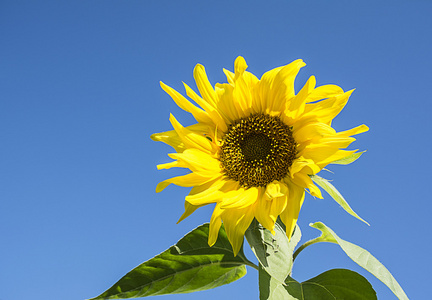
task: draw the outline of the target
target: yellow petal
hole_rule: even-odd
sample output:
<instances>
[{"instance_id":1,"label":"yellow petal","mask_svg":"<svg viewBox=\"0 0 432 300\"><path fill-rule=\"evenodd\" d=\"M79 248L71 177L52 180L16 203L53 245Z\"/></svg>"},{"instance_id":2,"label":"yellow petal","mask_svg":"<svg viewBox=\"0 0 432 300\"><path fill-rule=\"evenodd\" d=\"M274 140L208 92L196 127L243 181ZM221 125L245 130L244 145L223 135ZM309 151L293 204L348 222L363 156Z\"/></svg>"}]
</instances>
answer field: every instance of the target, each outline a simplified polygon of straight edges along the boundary
<instances>
[{"instance_id":1,"label":"yellow petal","mask_svg":"<svg viewBox=\"0 0 432 300\"><path fill-rule=\"evenodd\" d=\"M240 56L238 56L235 61L234 65L235 73L235 77L234 81L240 77L247 68L248 67L244 58Z\"/></svg>"},{"instance_id":2,"label":"yellow petal","mask_svg":"<svg viewBox=\"0 0 432 300\"><path fill-rule=\"evenodd\" d=\"M356 127L349 130L344 131L340 132L337 133L338 136L349 136L356 135L362 133L363 133L369 130L369 127L363 124L361 125Z\"/></svg>"},{"instance_id":3,"label":"yellow petal","mask_svg":"<svg viewBox=\"0 0 432 300\"><path fill-rule=\"evenodd\" d=\"M286 101L290 99L295 96L294 81L300 69L301 68L306 65L301 59L298 59L289 64L285 66L276 74L275 79L271 88L272 93L270 98L267 103L269 112L280 112L285 109Z\"/></svg>"},{"instance_id":4,"label":"yellow petal","mask_svg":"<svg viewBox=\"0 0 432 300\"><path fill-rule=\"evenodd\" d=\"M176 161L171 162L169 163L161 164L157 165L157 169L160 170L165 169L169 169L174 167L178 167L185 168L188 166L184 163L176 160Z\"/></svg>"},{"instance_id":5,"label":"yellow petal","mask_svg":"<svg viewBox=\"0 0 432 300\"><path fill-rule=\"evenodd\" d=\"M199 91L204 100L205 100L211 105L214 107L216 106L217 100L216 94L208 79L204 66L197 64L194 70L194 78L196 82Z\"/></svg>"},{"instance_id":6,"label":"yellow petal","mask_svg":"<svg viewBox=\"0 0 432 300\"><path fill-rule=\"evenodd\" d=\"M247 85L242 75L240 77L236 79L234 88L232 92L232 96L234 100L233 103L239 113L240 117L249 116L252 110L252 96L251 91Z\"/></svg>"},{"instance_id":7,"label":"yellow petal","mask_svg":"<svg viewBox=\"0 0 432 300\"><path fill-rule=\"evenodd\" d=\"M224 72L227 78L227 80L230 85L234 85L234 82L235 74L228 70L224 68L223 67L223 72Z\"/></svg>"},{"instance_id":8,"label":"yellow petal","mask_svg":"<svg viewBox=\"0 0 432 300\"><path fill-rule=\"evenodd\" d=\"M295 79L300 69L306 65L303 61L302 59L298 59L283 67L278 73L275 80L281 80L286 87L286 90L285 95L290 98L294 96L295 95L294 84Z\"/></svg>"},{"instance_id":9,"label":"yellow petal","mask_svg":"<svg viewBox=\"0 0 432 300\"><path fill-rule=\"evenodd\" d=\"M250 225L254 217L253 211L253 207L249 207L242 209L229 209L223 210L221 215L225 228L228 238L233 248L234 254L236 256L241 248L244 238L244 234L247 229Z\"/></svg>"},{"instance_id":10,"label":"yellow petal","mask_svg":"<svg viewBox=\"0 0 432 300\"><path fill-rule=\"evenodd\" d=\"M252 90L256 85L257 83L258 85L259 80L255 75L247 71L244 71L243 76L242 76L245 81L247 86Z\"/></svg>"},{"instance_id":11,"label":"yellow petal","mask_svg":"<svg viewBox=\"0 0 432 300\"><path fill-rule=\"evenodd\" d=\"M181 152L185 150L186 149L184 144L179 136L175 130L170 130L172 131L168 131L159 133L152 134L151 137L154 141L160 141L165 143L169 145L174 148L177 152ZM200 123L189 126L185 128L203 136L209 134L209 128L207 125Z\"/></svg>"},{"instance_id":12,"label":"yellow petal","mask_svg":"<svg viewBox=\"0 0 432 300\"><path fill-rule=\"evenodd\" d=\"M158 184L156 188L156 192L158 193L160 192L167 187L171 183L179 186L186 187L190 187L198 185L200 185L213 179L215 178L201 176L193 173L188 174L171 178L163 181Z\"/></svg>"},{"instance_id":13,"label":"yellow petal","mask_svg":"<svg viewBox=\"0 0 432 300\"><path fill-rule=\"evenodd\" d=\"M216 84L216 90L219 100L218 105L218 109L221 115L224 119L227 124L231 123L235 120L239 119L241 115L241 111L238 110L236 105L234 105L235 102L233 96L233 91L234 87L228 84Z\"/></svg>"},{"instance_id":14,"label":"yellow petal","mask_svg":"<svg viewBox=\"0 0 432 300\"><path fill-rule=\"evenodd\" d=\"M357 151L357 150L348 151L344 150L338 150L337 152L323 160L317 163L321 169L325 167L326 165L330 164L335 161L345 158L351 155Z\"/></svg>"},{"instance_id":15,"label":"yellow petal","mask_svg":"<svg viewBox=\"0 0 432 300\"><path fill-rule=\"evenodd\" d=\"M191 88L185 83L183 81L183 84L185 88L187 96L191 98L195 102L203 109L208 113L210 114L215 108L212 104L208 102L201 97Z\"/></svg>"},{"instance_id":16,"label":"yellow petal","mask_svg":"<svg viewBox=\"0 0 432 300\"><path fill-rule=\"evenodd\" d=\"M308 188L311 195L317 197L321 199L323 198L320 189L314 184L312 180L307 174L301 173L296 173L291 180L295 184L304 188Z\"/></svg>"},{"instance_id":17,"label":"yellow petal","mask_svg":"<svg viewBox=\"0 0 432 300\"><path fill-rule=\"evenodd\" d=\"M162 82L160 82L160 84L163 90L171 96L171 97L179 107L186 111L191 113L198 122L200 122L208 124L212 124L212 120L206 112L199 108L194 105L179 93L177 91L166 85Z\"/></svg>"},{"instance_id":18,"label":"yellow petal","mask_svg":"<svg viewBox=\"0 0 432 300\"><path fill-rule=\"evenodd\" d=\"M317 121L322 122L328 124L334 119L344 107L353 91L353 89L343 94L335 96L325 100L320 101L316 103L308 104L305 109L305 113L304 113L303 117L313 116Z\"/></svg>"},{"instance_id":19,"label":"yellow petal","mask_svg":"<svg viewBox=\"0 0 432 300\"><path fill-rule=\"evenodd\" d=\"M251 113L262 112L255 104L256 100L254 95L255 85L259 82L258 78L251 73L244 70L247 66L244 60L236 62L236 71L235 76L230 84L217 84L216 86L225 90L218 92L219 100L218 105L218 109L223 111L226 116L225 112L229 113L230 121L231 122L241 117L247 116ZM220 96L223 95L223 98Z\"/></svg>"},{"instance_id":20,"label":"yellow petal","mask_svg":"<svg viewBox=\"0 0 432 300\"><path fill-rule=\"evenodd\" d=\"M343 89L336 85L324 85L318 87L311 92L308 96L306 102L313 102L324 99L337 96L343 94Z\"/></svg>"},{"instance_id":21,"label":"yellow petal","mask_svg":"<svg viewBox=\"0 0 432 300\"><path fill-rule=\"evenodd\" d=\"M217 127L226 132L227 128L227 127L225 122L217 109L211 104L204 100L193 91L187 84L183 83L185 87L186 91L186 94L192 99L200 106L204 109L212 120L215 126L219 126ZM215 94L217 98L217 95L215 91L214 91Z\"/></svg>"},{"instance_id":22,"label":"yellow petal","mask_svg":"<svg viewBox=\"0 0 432 300\"><path fill-rule=\"evenodd\" d=\"M290 239L294 230L305 195L304 188L297 185L287 180L286 182L288 186L289 192L287 201L287 205L285 209L280 216L282 221L286 226L286 233L289 239Z\"/></svg>"},{"instance_id":23,"label":"yellow petal","mask_svg":"<svg viewBox=\"0 0 432 300\"><path fill-rule=\"evenodd\" d=\"M289 191L287 191L284 196L278 197L273 199L273 201L271 201L271 205L270 214L269 213L270 218L276 222L277 218L282 212L286 208L288 200Z\"/></svg>"},{"instance_id":24,"label":"yellow petal","mask_svg":"<svg viewBox=\"0 0 432 300\"><path fill-rule=\"evenodd\" d=\"M287 199L289 191L288 188L283 196L270 199L267 194L263 190L263 196L259 198L257 202L256 202L254 215L258 222L263 226L274 234L275 234L274 229L275 223L278 217L285 208L287 204Z\"/></svg>"},{"instance_id":25,"label":"yellow petal","mask_svg":"<svg viewBox=\"0 0 432 300\"><path fill-rule=\"evenodd\" d=\"M231 102L240 117L248 116L252 111L255 108L252 104L252 94L253 86L259 81L252 73L246 72L247 66L246 62L243 57L239 56L235 61L235 75L233 81L230 86L234 87L231 89L233 101Z\"/></svg>"},{"instance_id":26,"label":"yellow petal","mask_svg":"<svg viewBox=\"0 0 432 300\"><path fill-rule=\"evenodd\" d=\"M314 144L310 144L305 147L299 154L300 155L307 159L311 159L317 164L319 164L327 160L340 150L336 147L328 146L329 145Z\"/></svg>"},{"instance_id":27,"label":"yellow petal","mask_svg":"<svg viewBox=\"0 0 432 300\"><path fill-rule=\"evenodd\" d=\"M301 172L312 175L317 173L322 170L321 169L315 162L315 161L311 159L307 159L301 156L300 157L293 161L293 162L289 170L289 175L290 173L292 178L294 174Z\"/></svg>"},{"instance_id":28,"label":"yellow petal","mask_svg":"<svg viewBox=\"0 0 432 300\"><path fill-rule=\"evenodd\" d=\"M174 148L177 152L183 152L185 148L184 144L178 135L175 131L176 130L173 130L164 132L158 133L156 133L151 135L151 139L155 141L160 141L165 143L169 145Z\"/></svg>"},{"instance_id":29,"label":"yellow petal","mask_svg":"<svg viewBox=\"0 0 432 300\"><path fill-rule=\"evenodd\" d=\"M348 147L351 143L355 141L355 138L351 137L342 137L335 136L331 137L327 137L320 139L318 144L325 146L328 146L338 148L344 148Z\"/></svg>"},{"instance_id":30,"label":"yellow petal","mask_svg":"<svg viewBox=\"0 0 432 300\"><path fill-rule=\"evenodd\" d=\"M272 232L272 234L275 234L274 230L274 226L275 220L271 218L271 214L272 200L267 194L266 196L265 190L264 188L260 188L260 194L256 203L254 207L254 215L258 222L264 227Z\"/></svg>"},{"instance_id":31,"label":"yellow petal","mask_svg":"<svg viewBox=\"0 0 432 300\"><path fill-rule=\"evenodd\" d=\"M229 197L237 192L239 185L237 181L227 180L221 179L214 182L208 189L196 194L186 196L185 200L194 205L200 205L212 203L221 201L222 197Z\"/></svg>"},{"instance_id":32,"label":"yellow petal","mask_svg":"<svg viewBox=\"0 0 432 300\"><path fill-rule=\"evenodd\" d=\"M257 85L255 97L256 97L256 101L257 107L260 111L264 112L268 112L270 107L269 104L273 96L273 85L275 78L278 73L283 67L279 67L264 73Z\"/></svg>"},{"instance_id":33,"label":"yellow petal","mask_svg":"<svg viewBox=\"0 0 432 300\"><path fill-rule=\"evenodd\" d=\"M185 211L182 215L177 222L177 224L181 222L183 220L189 216L197 209L202 206L197 206L189 204L191 203L185 202L185 203Z\"/></svg>"},{"instance_id":34,"label":"yellow petal","mask_svg":"<svg viewBox=\"0 0 432 300\"><path fill-rule=\"evenodd\" d=\"M247 189L241 188L236 191L232 193L227 193L223 198L221 208L224 209L231 209L244 208L253 205L257 200L259 193L259 189L256 187L251 187Z\"/></svg>"},{"instance_id":35,"label":"yellow petal","mask_svg":"<svg viewBox=\"0 0 432 300\"><path fill-rule=\"evenodd\" d=\"M170 115L170 122L186 148L196 148L209 153L214 153L216 150L216 145L214 144L205 137L190 130L184 127L177 121L173 115Z\"/></svg>"},{"instance_id":36,"label":"yellow petal","mask_svg":"<svg viewBox=\"0 0 432 300\"><path fill-rule=\"evenodd\" d=\"M272 181L274 182L267 184L265 192L266 194L269 198L270 199L283 196L287 193L288 189L287 185L284 183L280 181Z\"/></svg>"},{"instance_id":37,"label":"yellow petal","mask_svg":"<svg viewBox=\"0 0 432 300\"><path fill-rule=\"evenodd\" d=\"M293 119L295 119L304 112L307 97L314 89L316 84L316 80L314 76L311 76L303 87L296 96L292 98L292 100L287 103L287 107L285 111L286 115Z\"/></svg>"},{"instance_id":38,"label":"yellow petal","mask_svg":"<svg viewBox=\"0 0 432 300\"><path fill-rule=\"evenodd\" d=\"M217 240L220 227L221 227L222 222L221 217L221 213L224 211L220 209L220 204L217 204L214 210L210 221L209 232L208 243L210 247L214 245Z\"/></svg>"},{"instance_id":39,"label":"yellow petal","mask_svg":"<svg viewBox=\"0 0 432 300\"><path fill-rule=\"evenodd\" d=\"M311 122L301 125L303 126L294 126L293 131L293 137L297 143L302 143L307 141L316 139L321 138L328 135L333 135L337 132L330 126L324 123L320 122Z\"/></svg>"},{"instance_id":40,"label":"yellow petal","mask_svg":"<svg viewBox=\"0 0 432 300\"><path fill-rule=\"evenodd\" d=\"M200 150L191 148L192 149L186 149L183 153L179 153L169 154L170 158L176 159L180 161L196 174L204 176L213 177L218 174L221 175L221 169L219 160L208 154Z\"/></svg>"},{"instance_id":41,"label":"yellow petal","mask_svg":"<svg viewBox=\"0 0 432 300\"><path fill-rule=\"evenodd\" d=\"M255 217L259 223L274 234L275 234L274 228L277 218L282 212L286 208L289 191L284 196L271 199L270 202L265 196L260 200L258 201L255 207Z\"/></svg>"},{"instance_id":42,"label":"yellow petal","mask_svg":"<svg viewBox=\"0 0 432 300\"><path fill-rule=\"evenodd\" d=\"M198 186L194 186L189 193L188 197L189 196L192 196L204 192L202 191L206 191L210 188L215 185L215 183L220 181L220 179L219 178L213 179L215 180L210 181Z\"/></svg>"}]
</instances>

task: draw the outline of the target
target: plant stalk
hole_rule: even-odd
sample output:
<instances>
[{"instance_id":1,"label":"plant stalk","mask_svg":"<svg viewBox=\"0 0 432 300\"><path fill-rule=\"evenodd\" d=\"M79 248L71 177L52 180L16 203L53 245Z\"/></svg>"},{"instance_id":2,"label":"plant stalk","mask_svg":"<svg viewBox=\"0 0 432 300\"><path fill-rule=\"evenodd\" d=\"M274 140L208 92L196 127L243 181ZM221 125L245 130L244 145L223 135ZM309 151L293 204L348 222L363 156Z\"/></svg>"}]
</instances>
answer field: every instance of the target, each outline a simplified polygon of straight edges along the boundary
<instances>
[{"instance_id":1,"label":"plant stalk","mask_svg":"<svg viewBox=\"0 0 432 300\"><path fill-rule=\"evenodd\" d=\"M302 251L307 247L316 243L323 242L330 242L327 240L324 239L326 238L318 237L314 239L308 241L302 245L294 252L293 257L293 263L294 261L298 255Z\"/></svg>"}]
</instances>

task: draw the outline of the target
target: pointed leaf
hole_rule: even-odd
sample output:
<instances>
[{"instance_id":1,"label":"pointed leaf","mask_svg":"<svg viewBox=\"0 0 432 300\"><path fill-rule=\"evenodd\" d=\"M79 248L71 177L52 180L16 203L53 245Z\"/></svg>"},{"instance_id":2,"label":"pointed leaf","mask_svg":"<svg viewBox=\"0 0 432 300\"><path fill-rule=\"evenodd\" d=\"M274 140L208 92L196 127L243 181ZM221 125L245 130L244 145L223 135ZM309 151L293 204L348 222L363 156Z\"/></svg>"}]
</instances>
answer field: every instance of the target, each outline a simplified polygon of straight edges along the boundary
<instances>
[{"instance_id":1,"label":"pointed leaf","mask_svg":"<svg viewBox=\"0 0 432 300\"><path fill-rule=\"evenodd\" d=\"M370 224L367 222L354 212L347 202L337 189L327 180L317 175L309 175L313 181L326 191L339 205L341 205L344 210L353 216L362 221L368 225Z\"/></svg>"},{"instance_id":2,"label":"pointed leaf","mask_svg":"<svg viewBox=\"0 0 432 300\"><path fill-rule=\"evenodd\" d=\"M245 234L246 238L257 258L260 264L270 275L280 282L283 283L286 278L291 271L293 261L292 256L294 249L301 237L301 233L299 228L297 225L290 242L288 239L285 232L279 222L275 222L275 235L273 236L271 232L263 227L258 221L254 220L248 229Z\"/></svg>"},{"instance_id":3,"label":"pointed leaf","mask_svg":"<svg viewBox=\"0 0 432 300\"><path fill-rule=\"evenodd\" d=\"M268 290L264 290L260 295L260 300L332 300L339 299L362 300L373 300L377 299L376 293L369 282L361 275L353 271L345 269L334 269L325 272L309 280L300 283L289 276L285 282L285 286L272 279L264 270L260 271L260 281L267 280Z\"/></svg>"},{"instance_id":4,"label":"pointed leaf","mask_svg":"<svg viewBox=\"0 0 432 300\"><path fill-rule=\"evenodd\" d=\"M207 223L198 227L183 237L177 244L160 254L140 265L128 273L109 289L92 300L111 299L121 299L142 297L167 294L186 293L210 289L233 282L246 274L245 262L248 262L242 251L235 257L223 226L220 230L217 242L212 247L208 247L208 240L209 224Z\"/></svg>"},{"instance_id":5,"label":"pointed leaf","mask_svg":"<svg viewBox=\"0 0 432 300\"><path fill-rule=\"evenodd\" d=\"M340 238L329 228L321 222L317 222L315 223L310 225L310 226L319 230L323 233L320 238L321 240L330 242L337 243L342 249L352 260L365 269L371 273L389 287L390 289L399 299L408 300L407 296L401 287L396 280L386 268L374 257L366 250L356 245L349 242L345 241Z\"/></svg>"},{"instance_id":6,"label":"pointed leaf","mask_svg":"<svg viewBox=\"0 0 432 300\"><path fill-rule=\"evenodd\" d=\"M271 276L265 271L261 264L259 266L259 287L260 295L259 300L292 300L299 299L301 298L296 298L290 295L290 294L286 288L283 283Z\"/></svg>"},{"instance_id":7,"label":"pointed leaf","mask_svg":"<svg viewBox=\"0 0 432 300\"><path fill-rule=\"evenodd\" d=\"M362 154L366 152L367 151L364 151L360 152L356 152L342 159L334 161L330 164L335 164L346 165L351 163L357 160Z\"/></svg>"},{"instance_id":8,"label":"pointed leaf","mask_svg":"<svg viewBox=\"0 0 432 300\"><path fill-rule=\"evenodd\" d=\"M364 277L357 273L350 270L342 269L335 269L327 271L313 278L301 283L290 277L287 278L284 285L275 280L262 269L260 269L260 284L269 286L260 292L260 300L332 300L339 299L362 300L377 300L376 294L370 283Z\"/></svg>"}]
</instances>

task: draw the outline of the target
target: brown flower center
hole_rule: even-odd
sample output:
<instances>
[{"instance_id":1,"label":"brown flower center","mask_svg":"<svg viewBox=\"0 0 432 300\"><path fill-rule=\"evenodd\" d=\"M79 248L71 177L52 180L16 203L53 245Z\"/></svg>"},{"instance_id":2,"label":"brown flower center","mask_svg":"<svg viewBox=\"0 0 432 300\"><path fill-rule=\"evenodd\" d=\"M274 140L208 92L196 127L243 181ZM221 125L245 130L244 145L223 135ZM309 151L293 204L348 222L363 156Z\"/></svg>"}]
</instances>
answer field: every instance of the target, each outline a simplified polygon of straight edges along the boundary
<instances>
[{"instance_id":1,"label":"brown flower center","mask_svg":"<svg viewBox=\"0 0 432 300\"><path fill-rule=\"evenodd\" d=\"M228 131L224 136L219 156L225 175L229 178L239 182L242 187L263 187L275 180L280 180L286 176L292 163L296 156L296 144L292 134L290 127L283 123L279 117L262 114L252 114L251 116L239 119L230 124Z\"/></svg>"}]
</instances>

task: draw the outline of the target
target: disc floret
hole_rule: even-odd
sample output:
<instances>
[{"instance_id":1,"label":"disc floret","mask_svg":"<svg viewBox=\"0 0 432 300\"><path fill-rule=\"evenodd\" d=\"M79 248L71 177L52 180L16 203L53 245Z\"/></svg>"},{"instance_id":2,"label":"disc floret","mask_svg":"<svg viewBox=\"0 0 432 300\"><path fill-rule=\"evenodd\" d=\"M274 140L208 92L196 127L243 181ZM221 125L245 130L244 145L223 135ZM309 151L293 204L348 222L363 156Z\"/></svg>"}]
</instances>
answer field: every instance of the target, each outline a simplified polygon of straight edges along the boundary
<instances>
[{"instance_id":1,"label":"disc floret","mask_svg":"<svg viewBox=\"0 0 432 300\"><path fill-rule=\"evenodd\" d=\"M219 155L219 159L225 174L228 178L239 182L242 187L263 187L275 180L280 180L286 176L292 163L296 156L296 144L292 134L291 128L282 121L279 117L258 113L236 120L230 124L227 133L223 136L223 141Z\"/></svg>"}]
</instances>

